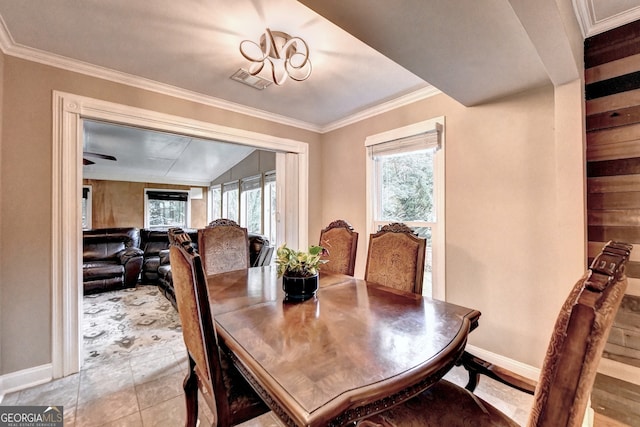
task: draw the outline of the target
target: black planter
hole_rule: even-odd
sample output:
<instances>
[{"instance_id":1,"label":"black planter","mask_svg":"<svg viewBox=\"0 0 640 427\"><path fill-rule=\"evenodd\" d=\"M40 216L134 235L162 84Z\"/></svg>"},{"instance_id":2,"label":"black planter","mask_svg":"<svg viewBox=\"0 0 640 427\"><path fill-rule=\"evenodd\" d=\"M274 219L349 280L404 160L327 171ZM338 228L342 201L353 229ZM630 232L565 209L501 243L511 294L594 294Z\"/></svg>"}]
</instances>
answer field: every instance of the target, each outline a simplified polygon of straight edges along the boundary
<instances>
[{"instance_id":1,"label":"black planter","mask_svg":"<svg viewBox=\"0 0 640 427\"><path fill-rule=\"evenodd\" d=\"M288 301L304 301L312 297L316 294L318 287L318 275L306 277L292 277L283 275L283 290L285 294L285 299Z\"/></svg>"}]
</instances>

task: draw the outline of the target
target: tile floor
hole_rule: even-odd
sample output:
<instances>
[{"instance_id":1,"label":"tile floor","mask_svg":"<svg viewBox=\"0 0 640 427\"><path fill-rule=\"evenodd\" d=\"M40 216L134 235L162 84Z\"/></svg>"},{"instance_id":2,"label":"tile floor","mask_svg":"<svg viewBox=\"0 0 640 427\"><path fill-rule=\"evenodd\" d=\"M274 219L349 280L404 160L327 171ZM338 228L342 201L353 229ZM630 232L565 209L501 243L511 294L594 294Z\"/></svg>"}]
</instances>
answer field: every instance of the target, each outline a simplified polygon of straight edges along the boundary
<instances>
[{"instance_id":1,"label":"tile floor","mask_svg":"<svg viewBox=\"0 0 640 427\"><path fill-rule=\"evenodd\" d=\"M130 426L159 427L183 425L185 414L182 383L187 367L186 350L182 344L160 347L151 352L142 352L105 364L87 367L77 374L6 395L0 405L56 405L64 407L65 427L85 427L96 426L111 427ZM531 401L530 396L515 392L483 378L476 394L490 401L520 423L524 423ZM280 425L271 413L246 423L242 427L267 427ZM464 372L457 367L447 377L456 382L464 381ZM209 425L211 414L204 403L201 407L202 425Z\"/></svg>"},{"instance_id":2,"label":"tile floor","mask_svg":"<svg viewBox=\"0 0 640 427\"><path fill-rule=\"evenodd\" d=\"M156 347L153 351L141 351L118 360L98 365L88 365L79 373L58 380L6 395L0 405L60 405L64 407L65 427L152 427L171 427L184 425L185 411L182 384L187 367L186 350L181 342ZM529 409L532 403L532 397L509 388L488 378L482 378L475 393L495 406L520 424L525 425ZM245 423L241 427L273 427L281 425L272 413L263 416ZM466 382L466 372L461 368L454 368L445 378L462 385ZM200 425L210 425L212 416L205 404L201 404ZM596 427L620 425L595 422Z\"/></svg>"}]
</instances>

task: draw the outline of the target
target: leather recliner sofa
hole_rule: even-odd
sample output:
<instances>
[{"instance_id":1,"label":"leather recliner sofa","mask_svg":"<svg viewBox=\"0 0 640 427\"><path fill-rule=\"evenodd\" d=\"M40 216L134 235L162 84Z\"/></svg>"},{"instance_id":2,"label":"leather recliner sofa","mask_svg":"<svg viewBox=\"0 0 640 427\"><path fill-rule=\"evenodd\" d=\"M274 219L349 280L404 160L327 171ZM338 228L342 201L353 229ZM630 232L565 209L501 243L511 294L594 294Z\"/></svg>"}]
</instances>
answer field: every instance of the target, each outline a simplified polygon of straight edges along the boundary
<instances>
[{"instance_id":1,"label":"leather recliner sofa","mask_svg":"<svg viewBox=\"0 0 640 427\"><path fill-rule=\"evenodd\" d=\"M142 283L157 283L163 271L158 271L161 264L161 253L169 249L168 231L163 229L140 229L140 248L144 251L141 280ZM189 229L185 229L193 242L197 243L197 238L198 234L197 230Z\"/></svg>"},{"instance_id":2,"label":"leather recliner sofa","mask_svg":"<svg viewBox=\"0 0 640 427\"><path fill-rule=\"evenodd\" d=\"M168 231L160 229L142 229L130 228L112 228L85 230L83 238L83 281L85 294L128 287L134 287L139 279L143 284L156 284L169 301L176 306L169 256L169 246ZM248 234L250 262L251 267L266 265L270 263L274 248L264 236L256 234ZM186 230L196 250L198 249L198 230Z\"/></svg>"},{"instance_id":3,"label":"leather recliner sofa","mask_svg":"<svg viewBox=\"0 0 640 427\"><path fill-rule=\"evenodd\" d=\"M147 283L156 284L168 300L177 308L171 274L171 268L169 258L169 247L168 230L158 229L141 229L141 245L144 255L141 278L141 283ZM189 235L196 250L197 250L198 233L196 229L185 230Z\"/></svg>"},{"instance_id":4,"label":"leather recliner sofa","mask_svg":"<svg viewBox=\"0 0 640 427\"><path fill-rule=\"evenodd\" d=\"M139 248L140 240L139 229L132 227L124 228L108 228L83 231L83 286L85 294L129 287L134 287L138 281L142 266L143 258L143 251Z\"/></svg>"}]
</instances>

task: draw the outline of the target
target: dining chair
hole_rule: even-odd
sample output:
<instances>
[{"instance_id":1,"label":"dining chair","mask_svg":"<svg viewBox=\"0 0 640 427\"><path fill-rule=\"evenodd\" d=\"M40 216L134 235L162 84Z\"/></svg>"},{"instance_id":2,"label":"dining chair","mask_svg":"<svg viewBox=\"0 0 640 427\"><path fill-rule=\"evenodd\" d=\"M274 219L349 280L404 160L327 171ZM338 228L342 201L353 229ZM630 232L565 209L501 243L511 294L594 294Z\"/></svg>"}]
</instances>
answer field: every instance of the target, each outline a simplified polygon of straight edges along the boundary
<instances>
[{"instance_id":1,"label":"dining chair","mask_svg":"<svg viewBox=\"0 0 640 427\"><path fill-rule=\"evenodd\" d=\"M321 266L320 271L324 272L342 274L353 276L354 274L358 237L358 234L347 221L339 219L332 222L325 228L321 230L319 244L321 246L327 250L327 254L322 256L322 259L329 261Z\"/></svg>"},{"instance_id":2,"label":"dining chair","mask_svg":"<svg viewBox=\"0 0 640 427\"><path fill-rule=\"evenodd\" d=\"M175 239L170 246L170 257L177 304L181 322L184 341L188 352L189 370L183 384L185 395L187 417L185 425L189 427L196 426L198 421L198 389L214 416L213 424L221 427L232 426L254 418L269 411L267 406L255 393L229 360L226 352L219 344L213 322L208 295L207 286L201 259L192 246Z\"/></svg>"},{"instance_id":3,"label":"dining chair","mask_svg":"<svg viewBox=\"0 0 640 427\"><path fill-rule=\"evenodd\" d=\"M417 236L409 227L402 223L392 223L384 226L376 233L370 235L365 275L366 281L400 290L421 294L422 290L426 245L426 240Z\"/></svg>"},{"instance_id":4,"label":"dining chair","mask_svg":"<svg viewBox=\"0 0 640 427\"><path fill-rule=\"evenodd\" d=\"M235 221L227 219L218 219L211 222L206 228L198 230L198 247L204 266L207 275L216 274L235 270L246 269L250 267L249 242L247 229L239 226Z\"/></svg>"},{"instance_id":5,"label":"dining chair","mask_svg":"<svg viewBox=\"0 0 640 427\"><path fill-rule=\"evenodd\" d=\"M563 305L557 318L534 395L534 401L527 425L531 427L578 427L582 423L606 340L627 286L627 280L624 271L632 246L624 243L609 242L594 260L585 275L575 284ZM404 403L359 422L359 427L442 426L519 426L513 420L466 389L445 380L441 380L433 386Z\"/></svg>"}]
</instances>

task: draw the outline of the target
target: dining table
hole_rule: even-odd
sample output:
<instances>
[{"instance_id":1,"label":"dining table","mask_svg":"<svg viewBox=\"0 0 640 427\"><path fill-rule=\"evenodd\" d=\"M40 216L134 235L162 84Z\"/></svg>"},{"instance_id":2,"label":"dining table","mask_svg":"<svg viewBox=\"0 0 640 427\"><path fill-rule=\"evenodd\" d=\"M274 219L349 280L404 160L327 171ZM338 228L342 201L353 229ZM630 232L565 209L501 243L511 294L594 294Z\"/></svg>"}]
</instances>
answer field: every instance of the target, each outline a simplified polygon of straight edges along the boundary
<instances>
[{"instance_id":1,"label":"dining table","mask_svg":"<svg viewBox=\"0 0 640 427\"><path fill-rule=\"evenodd\" d=\"M464 351L469 332L478 326L480 311L423 296L399 291L349 276L320 273L318 291L313 297L304 301L288 301L282 289L282 279L277 277L276 266L270 265L207 276L207 284L215 327L220 345L226 348L234 364L264 401L285 424L291 426L343 426L405 401L426 389L439 380L451 369Z\"/></svg>"}]
</instances>

